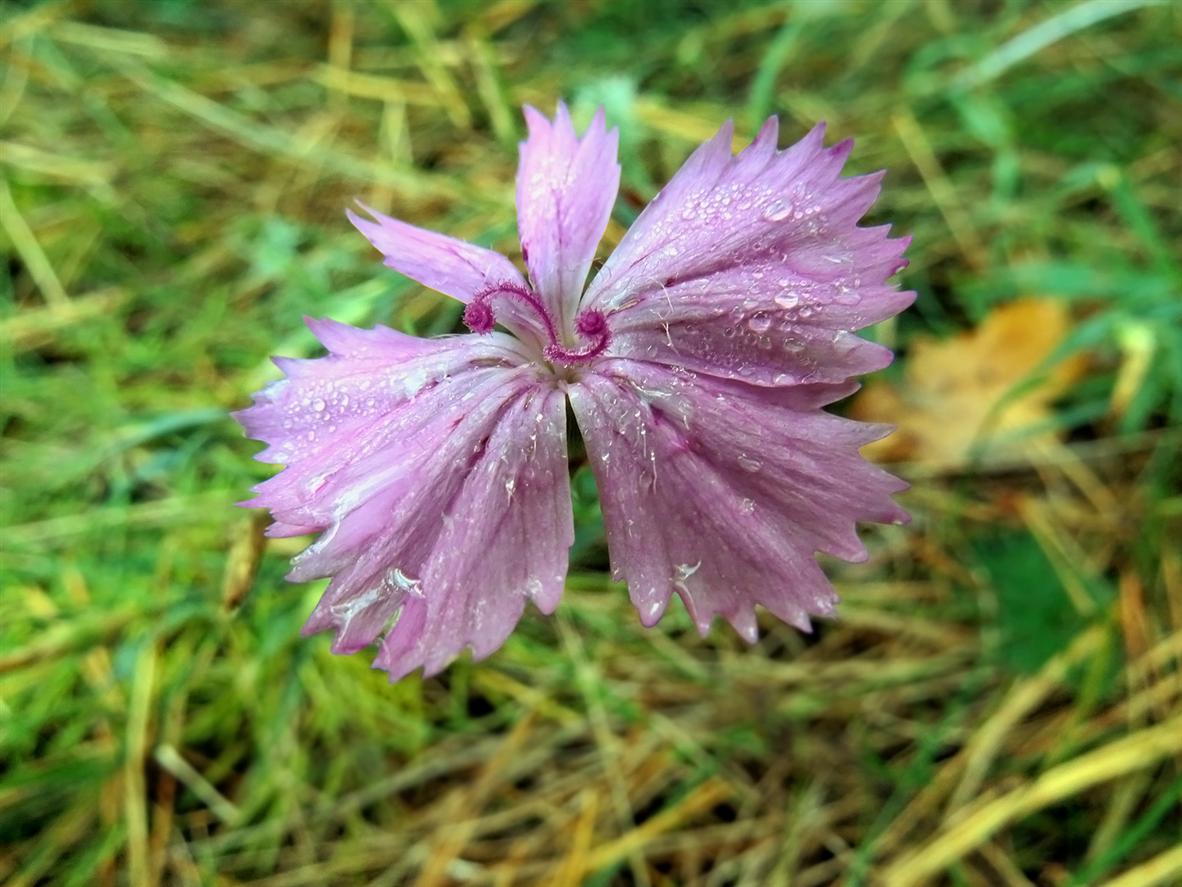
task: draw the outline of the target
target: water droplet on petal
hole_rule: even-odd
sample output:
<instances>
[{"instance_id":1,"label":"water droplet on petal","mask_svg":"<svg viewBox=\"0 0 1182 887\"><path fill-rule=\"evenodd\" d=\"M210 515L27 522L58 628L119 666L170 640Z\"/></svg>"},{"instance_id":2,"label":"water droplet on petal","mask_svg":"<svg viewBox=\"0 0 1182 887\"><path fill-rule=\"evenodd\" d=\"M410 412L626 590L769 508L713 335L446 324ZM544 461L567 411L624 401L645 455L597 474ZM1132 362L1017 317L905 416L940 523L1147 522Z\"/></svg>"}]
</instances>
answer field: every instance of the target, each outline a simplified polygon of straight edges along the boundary
<instances>
[{"instance_id":1,"label":"water droplet on petal","mask_svg":"<svg viewBox=\"0 0 1182 887\"><path fill-rule=\"evenodd\" d=\"M739 455L738 462L743 469L749 472L758 472L762 466L762 462L744 453Z\"/></svg>"},{"instance_id":2,"label":"water droplet on petal","mask_svg":"<svg viewBox=\"0 0 1182 887\"><path fill-rule=\"evenodd\" d=\"M393 568L388 575L388 580L392 586L402 591L417 597L422 597L421 580L404 573L400 568Z\"/></svg>"},{"instance_id":3,"label":"water droplet on petal","mask_svg":"<svg viewBox=\"0 0 1182 887\"><path fill-rule=\"evenodd\" d=\"M763 215L766 220L773 222L777 222L785 220L792 212L792 208L791 204L781 199L776 199L766 207Z\"/></svg>"},{"instance_id":4,"label":"water droplet on petal","mask_svg":"<svg viewBox=\"0 0 1182 887\"><path fill-rule=\"evenodd\" d=\"M742 514L749 515L755 511L756 503L751 498L744 498L740 503L739 509Z\"/></svg>"},{"instance_id":5,"label":"water droplet on petal","mask_svg":"<svg viewBox=\"0 0 1182 887\"><path fill-rule=\"evenodd\" d=\"M764 332L770 328L772 321L771 317L767 312L757 311L748 321L748 327L753 331L759 333Z\"/></svg>"},{"instance_id":6,"label":"water droplet on petal","mask_svg":"<svg viewBox=\"0 0 1182 887\"><path fill-rule=\"evenodd\" d=\"M833 337L833 342L836 353L843 356L848 354L854 350L860 342L860 339L854 334L844 331L837 331Z\"/></svg>"}]
</instances>

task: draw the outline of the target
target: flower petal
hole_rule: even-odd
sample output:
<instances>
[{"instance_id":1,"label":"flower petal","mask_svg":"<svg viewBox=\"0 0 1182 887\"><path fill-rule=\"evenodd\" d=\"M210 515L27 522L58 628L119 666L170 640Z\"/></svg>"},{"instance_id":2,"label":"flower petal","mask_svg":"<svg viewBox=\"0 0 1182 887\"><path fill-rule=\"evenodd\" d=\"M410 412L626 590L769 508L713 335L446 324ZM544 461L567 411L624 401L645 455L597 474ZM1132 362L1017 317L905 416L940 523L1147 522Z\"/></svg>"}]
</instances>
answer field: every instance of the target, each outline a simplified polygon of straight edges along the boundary
<instances>
[{"instance_id":1,"label":"flower petal","mask_svg":"<svg viewBox=\"0 0 1182 887\"><path fill-rule=\"evenodd\" d=\"M366 219L351 210L345 211L349 220L385 258L385 265L421 284L465 303L482 291L499 284L510 284L519 288L526 286L524 278L510 260L497 252L405 223L381 213L359 201L358 205L374 219ZM522 337L538 344L546 343L545 329L532 314L511 303L503 306L498 305L498 321Z\"/></svg>"},{"instance_id":2,"label":"flower petal","mask_svg":"<svg viewBox=\"0 0 1182 887\"><path fill-rule=\"evenodd\" d=\"M577 136L565 104L559 103L553 123L531 106L524 109L529 135L521 144L517 186L518 223L522 247L533 283L560 329L570 332L586 277L607 224L617 194L620 172L617 156L618 130L606 131L602 108L596 113L582 140Z\"/></svg>"},{"instance_id":3,"label":"flower petal","mask_svg":"<svg viewBox=\"0 0 1182 887\"><path fill-rule=\"evenodd\" d=\"M762 385L839 381L889 364L890 351L851 333L895 314L913 302L914 292L898 292L887 280L905 264L901 258L909 240L887 238L888 227L859 228L856 224L878 195L881 173L842 180L838 176L852 145L848 141L825 150L821 125L790 149L776 151L778 125L773 117L746 150L732 158L730 124L701 146L640 216L589 287L583 306L609 313L613 339L609 354L657 361Z\"/></svg>"},{"instance_id":4,"label":"flower petal","mask_svg":"<svg viewBox=\"0 0 1182 887\"><path fill-rule=\"evenodd\" d=\"M543 612L552 612L561 594L573 532L566 455L564 398L528 361L510 337L500 334L423 341L380 328L369 332L317 320L310 324L332 353L323 359L283 363L288 377L267 390L238 417L250 434L270 443L262 458L289 463L283 472L259 485L253 505L270 508L278 535L323 530L323 535L293 562L292 580L333 577L305 632L336 628L335 652L351 652L373 643L396 617L374 664L397 678L419 667L435 674L469 645L477 657L487 656L503 643L531 598Z\"/></svg>"},{"instance_id":5,"label":"flower petal","mask_svg":"<svg viewBox=\"0 0 1182 887\"><path fill-rule=\"evenodd\" d=\"M678 592L703 635L716 615L722 615L749 641L755 640L754 604L761 604L783 620L807 630L810 616L831 614L837 597L813 557L818 550L852 561L867 555L855 532L856 521L902 521L907 515L889 498L907 485L861 459L857 449L887 432L884 427L853 422L821 411L820 407L852 392L853 382L769 388L673 370L657 364L606 360L568 392L599 487L614 575L626 581L643 623L650 626L660 619L673 592Z\"/></svg>"},{"instance_id":6,"label":"flower petal","mask_svg":"<svg viewBox=\"0 0 1182 887\"><path fill-rule=\"evenodd\" d=\"M568 475L565 429L565 396L557 390L534 387L508 405L484 444L484 449L443 515L443 528L423 569L424 597L413 602L412 613L403 617L386 638L374 665L386 669L394 680L421 665L428 675L441 670L467 645L480 660L499 648L517 623L528 599L547 615L555 610L563 590L574 533Z\"/></svg>"}]
</instances>

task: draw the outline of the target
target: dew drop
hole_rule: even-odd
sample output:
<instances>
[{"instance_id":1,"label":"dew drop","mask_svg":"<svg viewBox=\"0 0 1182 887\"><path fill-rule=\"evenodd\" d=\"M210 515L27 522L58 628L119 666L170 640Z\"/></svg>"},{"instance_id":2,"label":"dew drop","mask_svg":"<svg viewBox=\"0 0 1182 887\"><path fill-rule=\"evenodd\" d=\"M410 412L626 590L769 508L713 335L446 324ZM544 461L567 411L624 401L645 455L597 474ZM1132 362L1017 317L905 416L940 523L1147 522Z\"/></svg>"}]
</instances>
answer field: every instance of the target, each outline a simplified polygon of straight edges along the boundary
<instances>
[{"instance_id":1,"label":"dew drop","mask_svg":"<svg viewBox=\"0 0 1182 887\"><path fill-rule=\"evenodd\" d=\"M758 460L744 453L739 455L738 460L741 467L745 470L752 473L757 472L761 469L762 463Z\"/></svg>"},{"instance_id":2,"label":"dew drop","mask_svg":"<svg viewBox=\"0 0 1182 887\"><path fill-rule=\"evenodd\" d=\"M775 303L782 308L787 309L795 308L799 303L800 297L797 292L788 290L780 293L774 299Z\"/></svg>"},{"instance_id":3,"label":"dew drop","mask_svg":"<svg viewBox=\"0 0 1182 887\"><path fill-rule=\"evenodd\" d=\"M372 588L357 596L331 605L330 610L338 626L343 629L347 629L352 620L360 613L368 608L382 598L384 589L380 586Z\"/></svg>"},{"instance_id":4,"label":"dew drop","mask_svg":"<svg viewBox=\"0 0 1182 887\"><path fill-rule=\"evenodd\" d=\"M858 345L860 341L858 337L845 331L837 331L834 335L832 339L836 353L840 355L847 355L853 351Z\"/></svg>"},{"instance_id":5,"label":"dew drop","mask_svg":"<svg viewBox=\"0 0 1182 887\"><path fill-rule=\"evenodd\" d=\"M422 597L421 580L404 573L400 568L393 568L388 575L388 580L392 586L406 593L418 597Z\"/></svg>"},{"instance_id":6,"label":"dew drop","mask_svg":"<svg viewBox=\"0 0 1182 887\"><path fill-rule=\"evenodd\" d=\"M739 509L742 514L749 515L755 511L756 503L751 498L744 498L740 503Z\"/></svg>"},{"instance_id":7,"label":"dew drop","mask_svg":"<svg viewBox=\"0 0 1182 887\"><path fill-rule=\"evenodd\" d=\"M313 404L313 409L317 412L323 412L326 408L326 402L322 399L317 398Z\"/></svg>"},{"instance_id":8,"label":"dew drop","mask_svg":"<svg viewBox=\"0 0 1182 887\"><path fill-rule=\"evenodd\" d=\"M759 333L766 332L770 327L772 323L772 317L767 312L761 311L756 311L748 321L748 328L754 332Z\"/></svg>"},{"instance_id":9,"label":"dew drop","mask_svg":"<svg viewBox=\"0 0 1182 887\"><path fill-rule=\"evenodd\" d=\"M781 199L776 199L766 207L763 215L766 220L773 222L777 222L785 220L792 212L791 204Z\"/></svg>"}]
</instances>

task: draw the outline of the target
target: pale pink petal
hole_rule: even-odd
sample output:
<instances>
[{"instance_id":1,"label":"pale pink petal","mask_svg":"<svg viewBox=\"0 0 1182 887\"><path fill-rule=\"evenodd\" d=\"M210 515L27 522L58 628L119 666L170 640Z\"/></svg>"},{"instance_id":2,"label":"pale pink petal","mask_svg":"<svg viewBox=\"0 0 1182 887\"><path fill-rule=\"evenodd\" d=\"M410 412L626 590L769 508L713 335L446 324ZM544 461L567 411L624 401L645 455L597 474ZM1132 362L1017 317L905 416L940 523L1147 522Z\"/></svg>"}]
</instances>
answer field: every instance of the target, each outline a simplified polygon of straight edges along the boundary
<instances>
[{"instance_id":1,"label":"pale pink petal","mask_svg":"<svg viewBox=\"0 0 1182 887\"><path fill-rule=\"evenodd\" d=\"M349 220L385 258L385 265L423 285L466 303L481 292L502 284L525 286L524 278L510 260L497 252L402 222L359 202L360 207L371 216L371 221L350 210L345 211ZM534 316L509 303L499 311L498 321L514 332L534 343L545 343L544 329Z\"/></svg>"},{"instance_id":2,"label":"pale pink petal","mask_svg":"<svg viewBox=\"0 0 1182 887\"><path fill-rule=\"evenodd\" d=\"M237 415L249 434L271 444L261 457L289 464L283 472L258 486L254 505L271 509L275 536L324 531L320 538L295 560L290 578L297 582L325 575L333 578L305 631L336 629L335 651L349 652L371 645L397 619L375 663L397 677L422 666L427 674L438 671L468 646L480 657L493 652L515 626L528 600L551 613L561 592L573 532L567 471L563 396L503 333L422 341L383 329L366 331L315 320L310 325L332 353L318 360L281 362L288 377L262 393L251 408Z\"/></svg>"},{"instance_id":3,"label":"pale pink petal","mask_svg":"<svg viewBox=\"0 0 1182 887\"><path fill-rule=\"evenodd\" d=\"M602 108L597 112L582 139L577 136L565 105L560 102L553 122L532 107L524 108L529 137L521 143L517 187L518 224L523 252L536 290L552 314L559 329L569 333L587 275L616 197L620 174L617 153L618 131L606 131Z\"/></svg>"},{"instance_id":4,"label":"pale pink petal","mask_svg":"<svg viewBox=\"0 0 1182 887\"><path fill-rule=\"evenodd\" d=\"M506 406L498 420L482 441L482 454L474 460L448 505L436 509L442 516L442 529L421 569L424 595L412 604L419 612L404 625L401 619L387 637L375 662L395 679L420 666L427 675L441 670L467 645L480 660L499 648L516 624L528 599L544 613L552 613L559 602L568 568L569 548L574 538L565 435L565 396L555 389L535 387ZM449 485L441 480L434 492L446 491Z\"/></svg>"},{"instance_id":5,"label":"pale pink petal","mask_svg":"<svg viewBox=\"0 0 1182 887\"><path fill-rule=\"evenodd\" d=\"M772 118L746 150L732 157L730 125L698 149L641 215L589 286L582 308L608 313L612 339L609 355L651 360L761 385L832 382L884 367L892 359L888 349L855 336L852 332L896 314L910 304L915 294L897 291L887 280L902 267L907 239L887 239L888 228L859 228L856 224L878 194L881 174L839 179L851 142L825 149L820 125L790 149L776 151L778 124Z\"/></svg>"},{"instance_id":6,"label":"pale pink petal","mask_svg":"<svg viewBox=\"0 0 1182 887\"><path fill-rule=\"evenodd\" d=\"M650 363L605 361L570 388L570 397L599 488L614 575L626 581L643 623L651 626L661 617L674 591L683 599L700 631L706 632L716 614L725 617L747 640L755 640L754 606L759 603L784 621L808 629L810 615L830 615L837 598L813 556L818 551L856 562L867 555L854 530L857 521L902 521L907 516L890 498L906 484L861 459L858 448L884 434L887 428L854 422L823 412L819 407L851 392L854 382L771 388L693 374Z\"/></svg>"}]
</instances>

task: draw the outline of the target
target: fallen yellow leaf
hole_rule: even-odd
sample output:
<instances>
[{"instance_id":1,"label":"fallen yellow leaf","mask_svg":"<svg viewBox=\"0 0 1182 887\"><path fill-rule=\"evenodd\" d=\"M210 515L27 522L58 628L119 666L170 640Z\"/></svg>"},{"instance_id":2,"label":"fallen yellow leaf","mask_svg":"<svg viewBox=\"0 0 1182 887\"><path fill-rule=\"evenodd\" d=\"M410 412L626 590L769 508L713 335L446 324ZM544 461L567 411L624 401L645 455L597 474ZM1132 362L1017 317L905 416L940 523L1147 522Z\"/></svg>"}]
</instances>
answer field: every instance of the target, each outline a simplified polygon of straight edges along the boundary
<instances>
[{"instance_id":1,"label":"fallen yellow leaf","mask_svg":"<svg viewBox=\"0 0 1182 887\"><path fill-rule=\"evenodd\" d=\"M1014 387L1028 379L1054 351L1070 329L1070 316L1061 302L1031 298L1019 300L994 309L977 328L948 339L919 338L908 353L901 386L885 381L871 381L854 401L851 413L860 420L895 423L897 432L865 448L866 456L883 461L909 460L940 468L958 468L979 452L992 458L1020 456L1055 432L1020 433L1047 418L1049 404L1066 390L1084 369L1082 356L1059 362L1044 377L1018 393Z\"/></svg>"}]
</instances>

